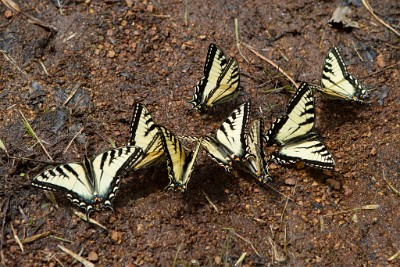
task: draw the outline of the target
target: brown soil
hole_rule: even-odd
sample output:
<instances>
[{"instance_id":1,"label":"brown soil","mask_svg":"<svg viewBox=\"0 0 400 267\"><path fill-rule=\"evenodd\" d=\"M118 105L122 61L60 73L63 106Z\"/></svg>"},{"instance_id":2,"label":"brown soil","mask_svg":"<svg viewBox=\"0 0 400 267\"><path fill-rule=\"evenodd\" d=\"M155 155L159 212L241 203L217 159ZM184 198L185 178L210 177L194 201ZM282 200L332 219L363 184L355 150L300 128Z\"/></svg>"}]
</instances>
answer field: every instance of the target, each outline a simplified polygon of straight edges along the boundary
<instances>
[{"instance_id":1,"label":"brown soil","mask_svg":"<svg viewBox=\"0 0 400 267\"><path fill-rule=\"evenodd\" d=\"M10 157L0 151L1 264L10 265L78 265L73 258L59 249L59 244L100 265L146 266L233 265L245 254L242 264L248 266L281 265L302 266L399 265L400 259L387 260L400 249L399 196L389 189L383 178L400 190L400 114L399 65L400 38L376 21L363 6L353 7L350 17L359 23L360 28L348 31L334 29L327 23L339 1L259 1L153 1L19 1L22 10L57 29L55 33L33 23L21 14L11 13L4 5L0 4L0 139L4 142ZM283 113L290 94L266 91L291 85L277 70L242 46L241 51L248 62L241 56L236 46L234 18L239 22L240 39L274 61L296 80L318 84L325 55L333 45L339 46L351 72L369 89L372 96L370 103L360 104L317 98L317 126L337 164L334 172L326 173L310 169L270 165L275 180L269 184L282 193L260 186L256 180L242 173L235 176L227 173L202 152L186 195L163 190L169 181L165 164L130 174L123 179L115 202L116 212L104 211L90 216L107 227L108 231L79 219L73 212L74 208L62 194L55 194L58 205L53 204L43 191L30 186L30 180L49 166L49 159L35 139L27 133L19 110L23 113L53 159L62 163L80 161L85 154L94 155L111 148L110 139L120 147L127 142L133 102L137 101L146 105L156 122L166 126L177 134L201 135L214 131L234 108L248 99L252 100L252 118L263 117L267 128L272 121ZM217 107L207 117L189 110L192 106L187 103L202 72L209 42L217 43L228 55L236 58L240 65L244 92L236 101ZM371 1L377 14L399 31L400 1ZM49 237L23 244L23 253L13 235L12 226L20 240L49 231L69 242ZM64 152L73 137L83 126L83 131ZM358 209L366 205L380 205L375 210ZM69 103L63 103L76 90ZM14 157L30 158L37 161L18 159ZM216 211L206 197L217 207Z\"/></svg>"}]
</instances>

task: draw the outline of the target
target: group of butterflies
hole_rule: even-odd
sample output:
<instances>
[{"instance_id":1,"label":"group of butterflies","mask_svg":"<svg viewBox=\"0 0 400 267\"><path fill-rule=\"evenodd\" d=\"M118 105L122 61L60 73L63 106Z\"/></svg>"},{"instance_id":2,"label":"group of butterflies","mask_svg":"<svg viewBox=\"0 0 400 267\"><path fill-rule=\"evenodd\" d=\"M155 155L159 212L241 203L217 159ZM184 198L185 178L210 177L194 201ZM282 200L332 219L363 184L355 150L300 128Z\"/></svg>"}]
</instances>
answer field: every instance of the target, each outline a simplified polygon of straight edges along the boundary
<instances>
[{"instance_id":1,"label":"group of butterflies","mask_svg":"<svg viewBox=\"0 0 400 267\"><path fill-rule=\"evenodd\" d=\"M263 121L259 119L254 120L250 128L247 127L250 116L250 102L245 103L236 108L222 124L214 135L208 135L201 137L185 137L196 142L194 150L189 152L184 147L176 136L168 129L155 123L147 109L139 103L134 104L134 112L131 124L131 136L127 146L107 151L91 159L84 157L83 163L68 163L43 172L33 179L32 185L44 189L65 192L68 198L75 204L86 210L87 217L94 210L104 207L113 208L112 201L116 194L121 178L128 172L151 166L166 160L170 181L169 188L179 191L185 191L201 147L205 149L209 156L228 171L239 169L246 171L262 183L266 183L270 178L268 171L268 162L273 161L279 164L288 164L300 161L306 165L327 170L333 170L335 163L332 155L321 141L319 136L315 131L315 112L313 90L317 89L331 97L362 102L368 97L367 92L356 78L349 73L337 47L333 47L328 53L324 62L321 85L317 87L302 83L288 103L286 113L275 121L267 132L263 135ZM191 103L196 110L204 111L215 105L231 100L237 96L241 88L239 82L239 68L236 59L226 57L218 46L210 44L204 69L204 76L197 84ZM279 148L267 158L264 153L264 143L268 145L275 145Z\"/></svg>"}]
</instances>

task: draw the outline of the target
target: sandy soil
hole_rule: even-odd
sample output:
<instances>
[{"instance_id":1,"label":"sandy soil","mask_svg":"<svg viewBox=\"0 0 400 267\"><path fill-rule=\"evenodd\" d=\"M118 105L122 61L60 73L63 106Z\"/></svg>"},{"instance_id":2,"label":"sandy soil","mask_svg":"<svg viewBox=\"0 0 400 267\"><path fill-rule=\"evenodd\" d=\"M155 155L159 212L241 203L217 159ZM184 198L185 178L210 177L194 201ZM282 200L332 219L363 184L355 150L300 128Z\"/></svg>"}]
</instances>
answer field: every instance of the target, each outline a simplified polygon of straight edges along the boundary
<instances>
[{"instance_id":1,"label":"sandy soil","mask_svg":"<svg viewBox=\"0 0 400 267\"><path fill-rule=\"evenodd\" d=\"M327 22L340 1L259 1L136 1L34 1L19 1L20 9L41 21L42 26L0 4L0 137L9 153L0 150L1 265L80 265L70 256L59 249L60 244L98 265L145 266L230 266L255 266L278 265L303 266L372 266L399 265L399 259L389 260L400 249L399 196L389 189L384 178L395 188L400 189L400 144L399 37L375 20L365 7L351 5L350 19L358 22L360 28L349 31L332 28ZM275 62L297 81L319 84L325 54L334 45L339 46L349 69L370 91L371 102L360 104L324 99L317 94L317 127L337 164L334 172L328 173L305 168L270 165L274 180L269 185L281 193L259 185L256 180L243 173L229 175L202 152L186 195L164 190L169 181L165 164L128 174L121 182L119 194L115 200L116 212L106 211L92 214L92 218L106 226L107 230L80 220L73 212L76 208L61 194L56 194L56 205L42 191L30 186L30 180L50 166L50 159L24 126L21 113L25 116L51 157L60 163L80 161L84 155L95 155L112 148L110 139L120 147L128 141L133 102L146 104L156 122L166 126L177 134L200 136L214 131L235 107L247 100L252 100L252 118L264 118L266 131L273 120L283 114L290 93L270 90L291 86L290 82L275 69L241 44L241 55L236 45L234 21L237 17L240 40ZM208 46L212 42L218 44L228 55L236 58L240 65L244 90L237 100L216 108L208 116L191 111L188 103L201 76ZM400 1L370 1L375 13L400 32ZM29 242L26 238L53 230L53 235ZM20 240L25 240L22 252L12 229ZM79 130L81 134L69 144ZM369 210L367 205L379 205Z\"/></svg>"}]
</instances>

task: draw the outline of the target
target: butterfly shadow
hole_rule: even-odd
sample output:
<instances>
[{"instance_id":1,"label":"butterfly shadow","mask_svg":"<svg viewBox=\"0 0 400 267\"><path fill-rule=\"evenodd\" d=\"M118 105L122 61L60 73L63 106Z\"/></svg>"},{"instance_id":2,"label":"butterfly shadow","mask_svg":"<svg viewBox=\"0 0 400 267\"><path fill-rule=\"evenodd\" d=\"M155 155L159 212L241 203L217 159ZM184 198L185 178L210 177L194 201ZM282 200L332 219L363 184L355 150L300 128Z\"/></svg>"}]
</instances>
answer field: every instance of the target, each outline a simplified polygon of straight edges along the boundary
<instances>
[{"instance_id":1,"label":"butterfly shadow","mask_svg":"<svg viewBox=\"0 0 400 267\"><path fill-rule=\"evenodd\" d=\"M216 165L211 166L207 164L205 165L198 165L195 170L189 183L186 191L183 195L183 199L185 202L187 208L197 208L210 203L208 202L217 203L226 203L228 200L228 195L227 190L230 192L234 192L238 190L239 184L237 178L221 167Z\"/></svg>"},{"instance_id":2,"label":"butterfly shadow","mask_svg":"<svg viewBox=\"0 0 400 267\"><path fill-rule=\"evenodd\" d=\"M135 202L135 200L146 197L151 194L164 190L168 184L168 176L166 167L162 164L154 166L133 172L131 172L121 180L120 185L120 189L114 201L114 205L116 208L128 206L125 204L131 201Z\"/></svg>"},{"instance_id":3,"label":"butterfly shadow","mask_svg":"<svg viewBox=\"0 0 400 267\"><path fill-rule=\"evenodd\" d=\"M328 127L332 129L338 127L347 123L352 123L356 120L360 121L369 119L371 118L365 118L364 114L366 110L370 110L371 109L370 105L342 100L334 99L330 99L322 97L321 98L323 104L322 106L323 112L322 112L316 116L320 117L317 120L325 122L330 122L328 123L323 123L329 125Z\"/></svg>"}]
</instances>

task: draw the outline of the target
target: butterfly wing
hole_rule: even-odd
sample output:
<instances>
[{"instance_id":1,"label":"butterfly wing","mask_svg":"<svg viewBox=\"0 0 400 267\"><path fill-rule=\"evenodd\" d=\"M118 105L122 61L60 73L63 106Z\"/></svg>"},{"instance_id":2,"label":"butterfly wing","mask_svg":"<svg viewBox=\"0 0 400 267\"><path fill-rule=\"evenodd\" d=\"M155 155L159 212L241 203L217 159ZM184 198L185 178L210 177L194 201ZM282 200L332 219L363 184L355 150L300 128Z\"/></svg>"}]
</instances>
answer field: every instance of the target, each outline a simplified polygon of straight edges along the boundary
<instances>
[{"instance_id":1,"label":"butterfly wing","mask_svg":"<svg viewBox=\"0 0 400 267\"><path fill-rule=\"evenodd\" d=\"M215 137L206 136L202 142L203 146L210 156L213 159L228 170L232 167L232 161L239 161L244 155L246 151L246 135L245 131L247 126L250 112L250 102L246 102L233 111L220 127L217 131Z\"/></svg>"},{"instance_id":2,"label":"butterfly wing","mask_svg":"<svg viewBox=\"0 0 400 267\"><path fill-rule=\"evenodd\" d=\"M47 170L43 172L37 176L32 180L32 186L43 189L48 190L56 191L66 193L68 198L75 204L84 208L86 207L86 203L88 203L92 200L94 188L94 186L88 178L86 174L86 171L82 164L76 163L70 163L68 164L60 165L52 169Z\"/></svg>"},{"instance_id":3,"label":"butterfly wing","mask_svg":"<svg viewBox=\"0 0 400 267\"><path fill-rule=\"evenodd\" d=\"M164 153L162 146L161 135L158 128L154 122L148 110L144 106L137 102L134 107L134 112L131 124L131 137L128 143L130 147L131 146L135 146L140 147L143 151L144 155L141 160L133 167L133 170L137 170L141 168L148 167L157 163L161 160Z\"/></svg>"},{"instance_id":4,"label":"butterfly wing","mask_svg":"<svg viewBox=\"0 0 400 267\"><path fill-rule=\"evenodd\" d=\"M271 160L272 160L280 164L287 164L294 163L298 161L302 161L303 163L312 167L329 170L333 170L335 165L334 159L323 143L319 140L319 136L316 134L310 134L307 138L303 139L287 144L279 149L279 151L271 155Z\"/></svg>"},{"instance_id":5,"label":"butterfly wing","mask_svg":"<svg viewBox=\"0 0 400 267\"><path fill-rule=\"evenodd\" d=\"M308 165L319 168L332 170L335 164L332 156L320 140L318 135L314 133L315 117L315 113L313 92L307 83L302 83L293 98L289 101L287 109L287 114L276 120L272 125L267 135L267 142L270 144L276 144L280 146L278 152L272 155L271 159L278 163L283 164L293 163L297 161L301 161Z\"/></svg>"},{"instance_id":6,"label":"butterfly wing","mask_svg":"<svg viewBox=\"0 0 400 267\"><path fill-rule=\"evenodd\" d=\"M111 201L113 199L118 188L119 178L141 155L142 151L140 148L132 147L120 148L105 152L95 157L93 161L88 160L85 156L84 164L72 163L61 165L49 170L47 170L35 177L32 182L33 186L44 189L62 192L66 193L67 197L75 204L86 210L87 215L98 205L104 205L112 208Z\"/></svg>"},{"instance_id":7,"label":"butterfly wing","mask_svg":"<svg viewBox=\"0 0 400 267\"><path fill-rule=\"evenodd\" d=\"M113 209L112 201L115 196L119 186L120 178L134 165L139 161L143 155L143 150L138 147L128 146L109 150L95 157L92 162L93 171L95 179L95 190L93 193L93 198L104 205Z\"/></svg>"},{"instance_id":8,"label":"butterfly wing","mask_svg":"<svg viewBox=\"0 0 400 267\"><path fill-rule=\"evenodd\" d=\"M302 83L288 104L286 115L279 118L272 124L267 134L266 139L269 145L275 144L284 145L291 140L307 135L313 131L315 123L315 118L314 99L312 90L306 83Z\"/></svg>"},{"instance_id":9,"label":"butterfly wing","mask_svg":"<svg viewBox=\"0 0 400 267\"><path fill-rule=\"evenodd\" d=\"M204 68L204 76L198 83L191 101L189 101L196 109L203 110L216 104L228 101L238 95L239 81L239 68L236 60L227 58L222 51L217 45L211 43L209 47L205 65Z\"/></svg>"},{"instance_id":10,"label":"butterfly wing","mask_svg":"<svg viewBox=\"0 0 400 267\"><path fill-rule=\"evenodd\" d=\"M247 136L246 142L247 148L247 152L242 164L244 170L257 179L262 183L264 183L271 179L271 178L268 172L268 167L265 161L265 157L263 147L262 131L263 127L263 121L260 119L256 119L253 123Z\"/></svg>"},{"instance_id":11,"label":"butterfly wing","mask_svg":"<svg viewBox=\"0 0 400 267\"><path fill-rule=\"evenodd\" d=\"M219 78L215 87L207 96L205 102L206 107L211 107L217 104L223 103L231 100L232 99L236 98L239 93L240 89L239 85L240 83L239 68L238 64L236 60L232 58L229 61L227 65L224 69Z\"/></svg>"},{"instance_id":12,"label":"butterfly wing","mask_svg":"<svg viewBox=\"0 0 400 267\"><path fill-rule=\"evenodd\" d=\"M321 80L321 86L319 90L331 97L362 102L367 96L367 91L363 87L357 78L349 74L346 66L343 60L337 47L332 47L325 58Z\"/></svg>"},{"instance_id":13,"label":"butterfly wing","mask_svg":"<svg viewBox=\"0 0 400 267\"><path fill-rule=\"evenodd\" d=\"M189 182L191 174L193 170L194 164L198 154L200 146L201 141L198 141L194 152L186 153L185 149L178 139L169 130L164 127L160 126L160 129L162 133L162 138L164 149L166 153L168 173L171 183L169 187L182 192L186 190L187 183Z\"/></svg>"}]
</instances>

